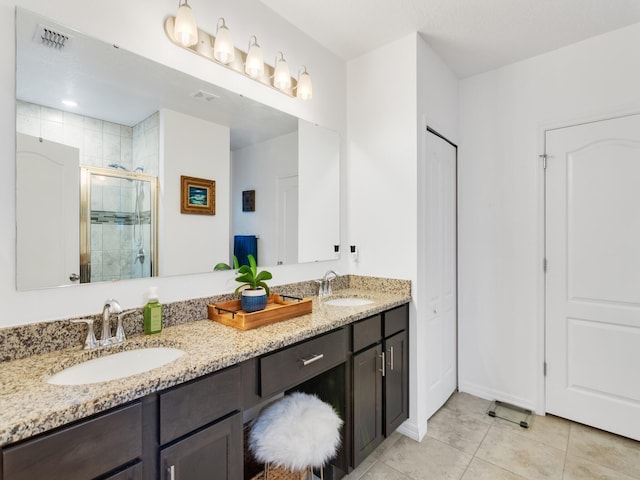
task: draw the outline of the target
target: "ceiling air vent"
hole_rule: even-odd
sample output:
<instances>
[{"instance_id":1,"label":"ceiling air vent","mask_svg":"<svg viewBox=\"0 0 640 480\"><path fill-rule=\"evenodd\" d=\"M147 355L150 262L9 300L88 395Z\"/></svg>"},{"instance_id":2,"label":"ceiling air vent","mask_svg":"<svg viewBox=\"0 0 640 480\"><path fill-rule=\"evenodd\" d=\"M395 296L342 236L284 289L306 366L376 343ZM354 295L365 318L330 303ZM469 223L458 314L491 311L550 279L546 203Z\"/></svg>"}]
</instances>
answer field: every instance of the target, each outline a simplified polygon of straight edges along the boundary
<instances>
[{"instance_id":1,"label":"ceiling air vent","mask_svg":"<svg viewBox=\"0 0 640 480\"><path fill-rule=\"evenodd\" d=\"M201 100L208 102L221 98L217 95L203 90L200 90L196 92L191 94L190 96L196 99Z\"/></svg>"},{"instance_id":2,"label":"ceiling air vent","mask_svg":"<svg viewBox=\"0 0 640 480\"><path fill-rule=\"evenodd\" d=\"M69 36L60 32L56 31L49 27L42 25L38 25L35 37L35 41L45 46L50 48L54 48L60 50L64 48L68 44L70 40Z\"/></svg>"}]
</instances>

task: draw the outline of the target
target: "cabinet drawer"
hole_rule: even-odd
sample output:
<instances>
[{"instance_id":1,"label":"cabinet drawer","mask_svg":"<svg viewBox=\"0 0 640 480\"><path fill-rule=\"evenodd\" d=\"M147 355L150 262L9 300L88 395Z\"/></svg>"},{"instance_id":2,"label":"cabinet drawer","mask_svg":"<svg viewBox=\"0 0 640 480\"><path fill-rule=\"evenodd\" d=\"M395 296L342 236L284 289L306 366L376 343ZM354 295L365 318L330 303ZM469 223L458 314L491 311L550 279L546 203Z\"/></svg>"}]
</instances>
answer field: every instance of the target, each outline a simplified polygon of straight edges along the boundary
<instances>
[{"instance_id":1,"label":"cabinet drawer","mask_svg":"<svg viewBox=\"0 0 640 480\"><path fill-rule=\"evenodd\" d=\"M341 363L346 360L347 340L346 329L339 329L328 334L291 346L272 354L260 358L259 370L260 378L260 396L265 397L283 391L315 376Z\"/></svg>"},{"instance_id":2,"label":"cabinet drawer","mask_svg":"<svg viewBox=\"0 0 640 480\"><path fill-rule=\"evenodd\" d=\"M386 338L396 333L407 329L408 323L408 304L405 304L388 311L384 313L384 337Z\"/></svg>"},{"instance_id":3,"label":"cabinet drawer","mask_svg":"<svg viewBox=\"0 0 640 480\"><path fill-rule=\"evenodd\" d=\"M93 418L49 434L6 448L2 451L4 479L11 480L94 478L142 456L142 408L139 402Z\"/></svg>"},{"instance_id":4,"label":"cabinet drawer","mask_svg":"<svg viewBox=\"0 0 640 480\"><path fill-rule=\"evenodd\" d=\"M236 410L241 409L241 370L239 366L235 366L189 383L179 386L160 394L160 444L165 444Z\"/></svg>"},{"instance_id":5,"label":"cabinet drawer","mask_svg":"<svg viewBox=\"0 0 640 480\"><path fill-rule=\"evenodd\" d=\"M374 316L354 323L352 327L353 329L352 351L355 352L359 351L364 348L377 343L381 338L381 331L382 319L381 315L376 315Z\"/></svg>"}]
</instances>

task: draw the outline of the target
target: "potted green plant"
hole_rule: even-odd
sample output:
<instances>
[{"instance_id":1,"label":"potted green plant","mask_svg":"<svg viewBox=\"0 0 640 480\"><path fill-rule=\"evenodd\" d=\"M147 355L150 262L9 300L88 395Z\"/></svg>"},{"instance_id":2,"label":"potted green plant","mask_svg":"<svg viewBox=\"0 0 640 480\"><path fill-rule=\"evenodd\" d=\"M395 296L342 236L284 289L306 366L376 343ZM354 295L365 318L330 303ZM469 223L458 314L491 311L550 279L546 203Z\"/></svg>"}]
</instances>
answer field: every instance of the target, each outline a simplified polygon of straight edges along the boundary
<instances>
[{"instance_id":1,"label":"potted green plant","mask_svg":"<svg viewBox=\"0 0 640 480\"><path fill-rule=\"evenodd\" d=\"M272 279L272 274L265 270L258 272L257 263L252 254L247 256L250 265L242 265L238 270L239 276L234 279L242 284L235 289L235 294L240 296L242 309L248 313L261 310L265 308L267 303L267 298L269 294L269 288L265 281Z\"/></svg>"}]
</instances>

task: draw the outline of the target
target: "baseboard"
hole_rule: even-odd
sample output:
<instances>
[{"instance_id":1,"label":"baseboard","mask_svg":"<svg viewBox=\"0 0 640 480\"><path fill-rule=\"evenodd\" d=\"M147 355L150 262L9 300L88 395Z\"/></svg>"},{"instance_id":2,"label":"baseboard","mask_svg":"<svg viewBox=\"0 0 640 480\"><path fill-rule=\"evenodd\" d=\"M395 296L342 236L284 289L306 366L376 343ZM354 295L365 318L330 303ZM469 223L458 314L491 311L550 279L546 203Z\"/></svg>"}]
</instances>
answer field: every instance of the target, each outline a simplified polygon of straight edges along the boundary
<instances>
[{"instance_id":1,"label":"baseboard","mask_svg":"<svg viewBox=\"0 0 640 480\"><path fill-rule=\"evenodd\" d=\"M427 432L427 422L420 426L408 420L402 424L398 427L397 432L415 441L419 442L423 439Z\"/></svg>"},{"instance_id":2,"label":"baseboard","mask_svg":"<svg viewBox=\"0 0 640 480\"><path fill-rule=\"evenodd\" d=\"M467 393L488 400L497 400L515 405L535 412L540 415L544 415L544 412L536 412L536 402L521 397L515 396L496 390L491 389L475 384L461 381L457 389L461 392Z\"/></svg>"}]
</instances>

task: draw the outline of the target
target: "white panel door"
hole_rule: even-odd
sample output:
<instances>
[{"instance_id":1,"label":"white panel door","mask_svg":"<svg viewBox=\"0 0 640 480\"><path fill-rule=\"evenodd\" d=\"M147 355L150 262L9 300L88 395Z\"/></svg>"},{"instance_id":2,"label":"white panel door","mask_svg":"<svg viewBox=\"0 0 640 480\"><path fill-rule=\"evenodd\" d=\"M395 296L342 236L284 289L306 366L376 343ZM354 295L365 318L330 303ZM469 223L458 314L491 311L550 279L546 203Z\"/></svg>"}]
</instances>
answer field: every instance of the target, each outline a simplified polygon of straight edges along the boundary
<instances>
[{"instance_id":1,"label":"white panel door","mask_svg":"<svg viewBox=\"0 0 640 480\"><path fill-rule=\"evenodd\" d=\"M80 188L79 149L18 133L16 153L17 164L16 169L17 235L17 289L22 290L79 283L80 263L79 232L80 221L79 194Z\"/></svg>"},{"instance_id":2,"label":"white panel door","mask_svg":"<svg viewBox=\"0 0 640 480\"><path fill-rule=\"evenodd\" d=\"M640 127L640 116L635 115L549 131L546 135L548 161L546 175L546 222L548 271L546 277L546 403L548 412L602 429L640 440Z\"/></svg>"},{"instance_id":3,"label":"white panel door","mask_svg":"<svg viewBox=\"0 0 640 480\"><path fill-rule=\"evenodd\" d=\"M457 387L457 300L456 215L456 148L445 140L430 132L426 132L426 213L427 263L426 267L427 331L428 385L427 412L429 417L441 407Z\"/></svg>"}]
</instances>

